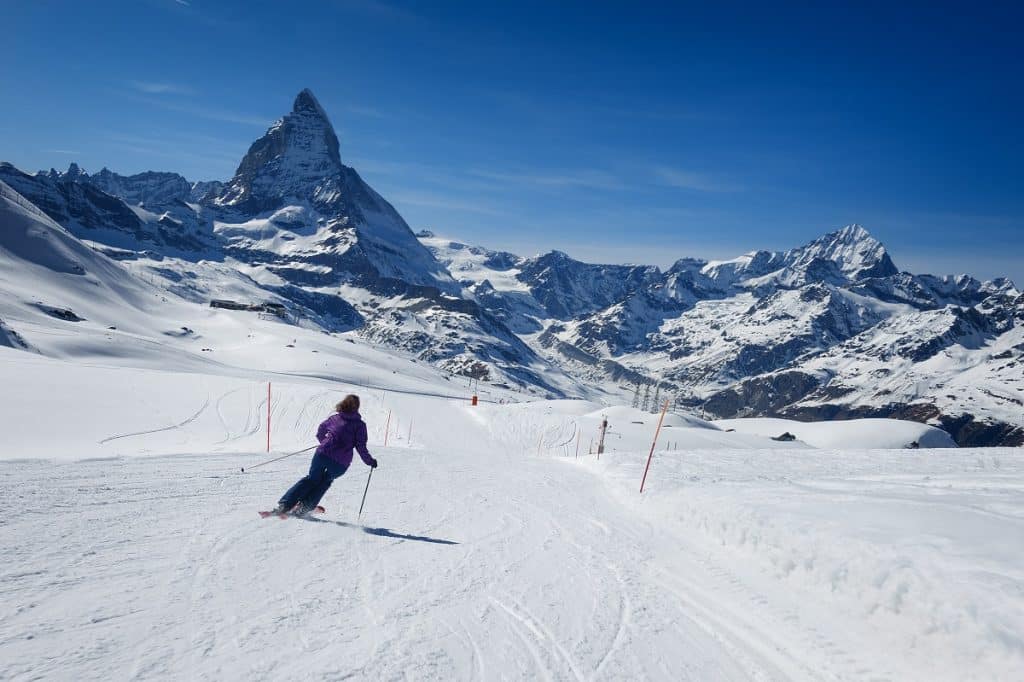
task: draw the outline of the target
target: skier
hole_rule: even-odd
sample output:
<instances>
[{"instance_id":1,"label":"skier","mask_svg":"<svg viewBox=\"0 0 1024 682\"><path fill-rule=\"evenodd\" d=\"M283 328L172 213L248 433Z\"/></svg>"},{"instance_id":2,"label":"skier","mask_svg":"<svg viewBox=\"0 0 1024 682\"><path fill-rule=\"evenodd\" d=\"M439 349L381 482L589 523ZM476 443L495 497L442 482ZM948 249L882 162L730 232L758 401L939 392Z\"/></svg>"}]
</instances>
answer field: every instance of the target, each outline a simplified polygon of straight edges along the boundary
<instances>
[{"instance_id":1,"label":"skier","mask_svg":"<svg viewBox=\"0 0 1024 682\"><path fill-rule=\"evenodd\" d=\"M314 510L335 479L343 475L352 463L353 448L358 452L363 462L372 468L376 468L378 464L367 449L367 428L359 413L360 399L355 395L347 395L336 407L336 412L321 423L317 431L318 446L313 457L308 474L293 485L281 498L273 513L280 514L291 513L302 516Z\"/></svg>"}]
</instances>

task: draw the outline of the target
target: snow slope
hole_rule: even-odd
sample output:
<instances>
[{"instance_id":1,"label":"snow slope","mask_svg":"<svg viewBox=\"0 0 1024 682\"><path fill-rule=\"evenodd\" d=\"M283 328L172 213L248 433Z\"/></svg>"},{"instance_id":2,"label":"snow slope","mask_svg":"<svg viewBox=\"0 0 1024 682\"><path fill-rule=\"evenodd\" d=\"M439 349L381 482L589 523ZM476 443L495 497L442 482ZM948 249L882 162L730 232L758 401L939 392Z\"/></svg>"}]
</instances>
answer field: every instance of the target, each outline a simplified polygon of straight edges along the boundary
<instances>
[{"instance_id":1,"label":"snow slope","mask_svg":"<svg viewBox=\"0 0 1024 682\"><path fill-rule=\"evenodd\" d=\"M0 347L0 378L8 390L0 415L0 492L10 505L0 529L8 560L0 568L0 678L319 679L844 679L1015 680L1024 672L1024 548L1024 457L1019 449L937 450L808 449L673 414L667 419L642 497L637 492L657 416L581 400L469 404L464 392L431 368L362 343L316 367L336 339L315 333L288 349L270 324L228 349L225 336L217 344L228 362L164 348L162 366L120 360L70 362ZM362 394L373 454L379 459L361 522L355 516L368 472L358 461L324 498L329 513L312 521L257 518L306 469L306 454L253 469L252 464L309 446L314 427L349 390ZM267 377L273 378L274 453L264 454ZM586 453L603 417L611 424L601 460Z\"/></svg>"},{"instance_id":2,"label":"snow slope","mask_svg":"<svg viewBox=\"0 0 1024 682\"><path fill-rule=\"evenodd\" d=\"M4 183L0 183L0 318L17 331L24 332L26 324L41 329L45 335L52 335L55 329L104 330L116 318L125 329L150 331L156 326L147 311L157 311L171 307L159 292L135 277L120 264L90 249Z\"/></svg>"}]
</instances>

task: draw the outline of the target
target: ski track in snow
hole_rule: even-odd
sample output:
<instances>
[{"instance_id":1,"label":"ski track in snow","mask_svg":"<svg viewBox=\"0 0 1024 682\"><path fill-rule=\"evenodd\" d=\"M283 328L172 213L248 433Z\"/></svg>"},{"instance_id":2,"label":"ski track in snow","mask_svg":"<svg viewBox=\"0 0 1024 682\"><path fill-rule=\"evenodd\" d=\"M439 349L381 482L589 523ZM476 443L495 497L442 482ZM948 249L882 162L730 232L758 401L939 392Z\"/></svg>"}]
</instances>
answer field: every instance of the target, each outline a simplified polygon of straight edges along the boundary
<instances>
[{"instance_id":1,"label":"ski track in snow","mask_svg":"<svg viewBox=\"0 0 1024 682\"><path fill-rule=\"evenodd\" d=\"M208 396L205 402L195 413L178 423L152 429L115 435L103 439L98 442L102 445L113 441L131 437L149 435L172 430L179 429L193 422L203 414L209 406L210 401Z\"/></svg>"},{"instance_id":2,"label":"ski track in snow","mask_svg":"<svg viewBox=\"0 0 1024 682\"><path fill-rule=\"evenodd\" d=\"M669 670L694 670L693 658L720 665L723 659L718 641L696 628L686 629L687 643L677 653L650 649L632 622L632 602L647 603L639 564L607 560L620 540L586 519L600 489L588 474L576 473L585 496L560 496L562 473L551 461L523 461L508 469L460 457L451 471L389 450L378 455L392 464L378 472L367 503L373 523L393 532L456 541L456 546L389 538L333 524L258 519L254 512L292 481L306 461L251 477L230 474L238 457L225 455L70 463L73 475L49 481L44 464L21 463L5 467L5 491L21 511L3 520L4 545L13 549L8 567L44 560L42 569L28 574L5 570L4 603L21 607L3 619L0 677L59 676L73 669L79 677L99 676L101 670L132 678L221 679L270 679L286 676L390 678L396 677L482 679L490 674L517 679L614 679L645 668L637 648ZM351 514L364 480L358 467L334 486L327 503ZM686 615L675 607L645 624L665 628ZM725 663L731 677L745 677L746 671ZM62 530L57 537L38 532L39 525ZM659 668L649 668L648 677L662 677ZM545 504L527 501L536 493Z\"/></svg>"}]
</instances>

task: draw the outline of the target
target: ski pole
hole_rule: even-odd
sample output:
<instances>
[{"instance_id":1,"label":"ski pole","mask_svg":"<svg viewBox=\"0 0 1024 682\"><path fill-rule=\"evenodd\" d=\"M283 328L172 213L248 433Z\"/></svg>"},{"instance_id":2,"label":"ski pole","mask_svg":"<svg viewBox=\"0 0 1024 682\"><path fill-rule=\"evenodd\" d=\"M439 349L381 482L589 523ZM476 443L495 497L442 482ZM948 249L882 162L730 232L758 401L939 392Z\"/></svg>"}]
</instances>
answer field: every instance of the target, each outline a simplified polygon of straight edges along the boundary
<instances>
[{"instance_id":1,"label":"ski pole","mask_svg":"<svg viewBox=\"0 0 1024 682\"><path fill-rule=\"evenodd\" d=\"M305 449L287 454L270 460L259 463L248 468L250 469L255 468L289 457L306 452L318 446L316 444ZM246 472L246 468L241 466L241 472L244 473Z\"/></svg>"},{"instance_id":2,"label":"ski pole","mask_svg":"<svg viewBox=\"0 0 1024 682\"><path fill-rule=\"evenodd\" d=\"M361 518L361 514L363 510L364 505L370 482L372 476L373 468L371 468L368 477L366 487L365 487L357 518L357 522Z\"/></svg>"}]
</instances>

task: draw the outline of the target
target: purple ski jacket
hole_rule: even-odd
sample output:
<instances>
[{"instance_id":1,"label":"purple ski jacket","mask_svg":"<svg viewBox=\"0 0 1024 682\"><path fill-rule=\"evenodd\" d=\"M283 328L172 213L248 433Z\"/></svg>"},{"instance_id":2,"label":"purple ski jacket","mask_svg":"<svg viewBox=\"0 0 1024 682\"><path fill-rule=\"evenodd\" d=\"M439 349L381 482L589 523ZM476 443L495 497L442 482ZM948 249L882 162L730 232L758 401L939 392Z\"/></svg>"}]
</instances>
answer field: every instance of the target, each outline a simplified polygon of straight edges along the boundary
<instances>
[{"instance_id":1,"label":"purple ski jacket","mask_svg":"<svg viewBox=\"0 0 1024 682\"><path fill-rule=\"evenodd\" d=\"M376 462L367 449L367 428L358 412L348 414L342 413L335 413L322 422L317 431L317 439L320 443L317 449L316 453L327 457L347 467L351 464L353 456L353 449L357 450L363 462L370 466L374 466Z\"/></svg>"}]
</instances>

